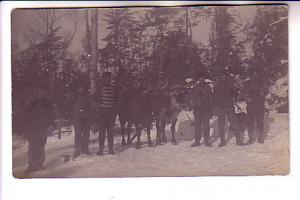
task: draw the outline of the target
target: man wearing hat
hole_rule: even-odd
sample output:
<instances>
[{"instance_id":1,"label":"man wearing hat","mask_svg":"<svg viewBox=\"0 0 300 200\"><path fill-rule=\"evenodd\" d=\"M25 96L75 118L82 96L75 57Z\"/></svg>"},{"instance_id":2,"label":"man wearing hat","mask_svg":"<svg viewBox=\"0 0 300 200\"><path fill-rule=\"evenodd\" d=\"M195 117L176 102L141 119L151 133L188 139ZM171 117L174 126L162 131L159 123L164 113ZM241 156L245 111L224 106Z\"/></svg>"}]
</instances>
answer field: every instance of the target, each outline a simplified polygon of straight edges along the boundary
<instances>
[{"instance_id":1,"label":"man wearing hat","mask_svg":"<svg viewBox=\"0 0 300 200\"><path fill-rule=\"evenodd\" d=\"M250 80L246 81L244 85L242 92L247 103L247 108L246 106L248 117L248 133L249 141L246 143L249 145L255 143L254 130L255 124L256 124L258 131L258 142L260 143L264 143L264 137L263 133L264 127L264 121L265 107L264 105L265 101L265 97L267 93L267 89L264 87L264 83L263 82L259 76L258 70L254 69L250 72Z\"/></svg>"},{"instance_id":2,"label":"man wearing hat","mask_svg":"<svg viewBox=\"0 0 300 200\"><path fill-rule=\"evenodd\" d=\"M42 170L46 167L44 165L45 157L45 147L47 139L49 126L53 124L54 118L52 111L52 104L50 100L46 96L46 91L47 87L41 84L37 84L39 85L34 86L33 95L28 98L26 103L28 118L28 132L27 136L28 140L28 167L27 172Z\"/></svg>"},{"instance_id":3,"label":"man wearing hat","mask_svg":"<svg viewBox=\"0 0 300 200\"><path fill-rule=\"evenodd\" d=\"M214 88L213 101L214 106L218 119L218 124L220 140L220 145L219 143L218 147L222 147L226 145L225 136L225 127L226 117L229 122L232 128L234 134L236 138L236 144L239 145L243 145L243 144L240 133L239 132L237 120L235 114L234 105L235 99L237 95L237 91L233 85L230 78L230 74L228 70L224 69L225 70L222 70L219 78Z\"/></svg>"},{"instance_id":4,"label":"man wearing hat","mask_svg":"<svg viewBox=\"0 0 300 200\"><path fill-rule=\"evenodd\" d=\"M98 96L99 109L98 118L100 130L99 133L99 150L98 155L103 155L103 152L106 135L107 133L108 143L108 149L109 147L108 153L110 154L114 154L113 147L113 141L114 135L113 130L115 123L117 112L117 97L116 92L114 87L111 83L111 73L109 72L105 72L102 76L102 81L101 86L99 89L99 98Z\"/></svg>"},{"instance_id":5,"label":"man wearing hat","mask_svg":"<svg viewBox=\"0 0 300 200\"><path fill-rule=\"evenodd\" d=\"M94 112L93 103L89 94L88 93L88 85L83 82L81 82L77 87L77 94L75 102L73 108L73 119L75 135L75 150L73 155L73 159L75 159L82 153L87 155L91 155L91 154L88 148L89 144L90 132L90 128L92 123L94 119Z\"/></svg>"},{"instance_id":6,"label":"man wearing hat","mask_svg":"<svg viewBox=\"0 0 300 200\"><path fill-rule=\"evenodd\" d=\"M205 78L203 73L199 73L201 74L198 74L198 83L195 87L192 92L192 99L193 111L195 122L195 140L191 147L195 147L200 145L200 141L202 136L202 131L203 133L205 146L210 147L212 146L209 140L210 128L210 123L209 121L212 115L213 108L212 105L212 91L210 87L205 83Z\"/></svg>"}]
</instances>

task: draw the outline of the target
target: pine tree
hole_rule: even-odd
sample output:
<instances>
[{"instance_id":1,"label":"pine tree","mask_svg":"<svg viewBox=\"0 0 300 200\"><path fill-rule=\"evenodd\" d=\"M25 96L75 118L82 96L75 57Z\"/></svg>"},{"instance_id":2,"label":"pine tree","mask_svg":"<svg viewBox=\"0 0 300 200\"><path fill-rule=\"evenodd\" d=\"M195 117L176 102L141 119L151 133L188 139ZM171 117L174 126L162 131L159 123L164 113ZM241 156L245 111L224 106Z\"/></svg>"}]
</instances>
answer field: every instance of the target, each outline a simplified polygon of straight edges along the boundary
<instances>
[{"instance_id":1,"label":"pine tree","mask_svg":"<svg viewBox=\"0 0 300 200\"><path fill-rule=\"evenodd\" d=\"M251 59L250 71L253 68L259 71L263 81L264 81L266 86L269 90L269 92L266 98L267 102L269 108L275 108L280 110L283 108L284 112L288 112L288 67L287 63L288 57L288 35L287 6L258 6L256 15L251 25L248 29L248 38L252 41L253 55Z\"/></svg>"},{"instance_id":2,"label":"pine tree","mask_svg":"<svg viewBox=\"0 0 300 200\"><path fill-rule=\"evenodd\" d=\"M238 41L237 34L238 32L236 31L240 26L237 22L233 16L233 11L231 7L227 7L223 6L224 7L214 7L214 15L212 23L212 31L210 35L210 44L212 48L212 59L211 73L218 74L221 69L227 68L234 73L239 73L241 65L240 59L240 55L243 51L244 47L242 42Z\"/></svg>"},{"instance_id":3,"label":"pine tree","mask_svg":"<svg viewBox=\"0 0 300 200\"><path fill-rule=\"evenodd\" d=\"M287 74L287 67L281 65L281 61L288 59L287 39L287 11L286 7L282 6L259 6L255 17L252 26L251 25L248 32L248 36L252 41L253 46L253 51L254 55L252 59L252 67L258 68L264 75L269 84L273 84L278 78ZM275 24L279 19L280 24Z\"/></svg>"},{"instance_id":4,"label":"pine tree","mask_svg":"<svg viewBox=\"0 0 300 200\"><path fill-rule=\"evenodd\" d=\"M165 81L169 84L173 85L174 84L180 83L186 78L191 76L196 69L202 67L200 51L197 45L192 40L192 26L196 25L196 22L189 20L193 11L189 8L182 9L174 8L153 8L146 13L146 17L148 23L148 27L152 27L152 31L151 54L151 64L153 67L152 72L154 83L157 83L161 81Z\"/></svg>"},{"instance_id":5,"label":"pine tree","mask_svg":"<svg viewBox=\"0 0 300 200\"><path fill-rule=\"evenodd\" d=\"M135 80L141 80L140 71L146 67L146 61L144 58L144 56L146 49L141 43L142 39L142 32L144 31L144 27L138 18L138 13L126 8L120 9L113 9L104 13L105 17L104 19L108 25L107 29L111 30L103 40L107 42L107 44L104 49L101 50L101 56L102 64L105 71L110 69L113 73L113 75L117 75L117 71L122 71L123 76L121 81L119 74L118 77L119 84L125 85L126 79L132 82L128 85L137 85L138 81ZM136 77L133 79L130 77Z\"/></svg>"},{"instance_id":6,"label":"pine tree","mask_svg":"<svg viewBox=\"0 0 300 200\"><path fill-rule=\"evenodd\" d=\"M104 20L106 21L108 25L109 33L103 40L107 42L107 48L110 48L111 54L113 54L114 62L116 68L127 68L134 64L137 56L138 50L140 25L135 16L135 12L125 8L121 9L113 9L108 11L104 14L105 16Z\"/></svg>"}]
</instances>

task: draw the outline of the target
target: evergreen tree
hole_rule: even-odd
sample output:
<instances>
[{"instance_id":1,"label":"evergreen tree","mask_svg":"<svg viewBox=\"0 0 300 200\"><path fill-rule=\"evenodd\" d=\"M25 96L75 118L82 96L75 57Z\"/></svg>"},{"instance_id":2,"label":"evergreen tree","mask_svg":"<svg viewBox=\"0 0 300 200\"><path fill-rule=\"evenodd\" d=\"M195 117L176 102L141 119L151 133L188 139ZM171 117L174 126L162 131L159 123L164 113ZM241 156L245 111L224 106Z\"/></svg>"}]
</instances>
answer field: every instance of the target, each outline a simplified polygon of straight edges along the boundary
<instances>
[{"instance_id":1,"label":"evergreen tree","mask_svg":"<svg viewBox=\"0 0 300 200\"><path fill-rule=\"evenodd\" d=\"M108 11L104 14L105 16L104 20L106 21L108 25L107 29L111 30L109 33L103 40L107 42L107 48L106 52L110 54L114 61L114 67L118 69L119 68L124 68L128 69L132 65L138 62L137 61L139 51L138 47L139 43L139 33L141 30L141 26L135 16L136 13L126 8L121 9L113 9Z\"/></svg>"},{"instance_id":2,"label":"evergreen tree","mask_svg":"<svg viewBox=\"0 0 300 200\"><path fill-rule=\"evenodd\" d=\"M237 36L240 26L235 19L233 15L233 11L231 7L227 7L223 6L224 7L214 7L214 15L212 23L212 31L210 35L210 44L212 48L212 59L211 73L218 74L221 69L227 68L233 73L240 73L241 69L241 63L240 54L243 53L244 45L243 47L243 42L238 40L238 36Z\"/></svg>"},{"instance_id":3,"label":"evergreen tree","mask_svg":"<svg viewBox=\"0 0 300 200\"><path fill-rule=\"evenodd\" d=\"M197 45L192 40L192 31L191 27L196 24L191 22L189 14L191 11L190 9L166 8L153 8L146 13L146 18L148 22L148 26L151 27L154 31L151 48L151 64L153 67L152 71L153 79L152 83L157 83L161 81L165 81L171 84L181 83L185 78L190 77L197 70L202 67L200 51Z\"/></svg>"},{"instance_id":4,"label":"evergreen tree","mask_svg":"<svg viewBox=\"0 0 300 200\"><path fill-rule=\"evenodd\" d=\"M253 55L251 67L255 67L259 69L263 74L269 84L273 84L277 79L287 74L287 67L281 63L289 58L287 54L288 50L287 48L288 44L287 29L288 29L287 16L287 11L286 7L282 6L259 6L255 17L253 23L249 28L248 33L248 37L252 40Z\"/></svg>"}]
</instances>

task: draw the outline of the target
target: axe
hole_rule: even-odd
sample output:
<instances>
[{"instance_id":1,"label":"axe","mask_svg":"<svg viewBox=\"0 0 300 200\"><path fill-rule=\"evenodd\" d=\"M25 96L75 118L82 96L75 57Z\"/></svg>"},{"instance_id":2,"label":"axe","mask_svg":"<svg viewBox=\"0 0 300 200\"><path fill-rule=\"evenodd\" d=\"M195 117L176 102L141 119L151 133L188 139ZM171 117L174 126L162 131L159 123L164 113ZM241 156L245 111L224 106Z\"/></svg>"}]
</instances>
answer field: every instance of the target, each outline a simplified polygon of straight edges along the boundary
<instances>
[{"instance_id":1,"label":"axe","mask_svg":"<svg viewBox=\"0 0 300 200\"><path fill-rule=\"evenodd\" d=\"M185 113L191 123L192 126L196 125L195 124L195 123L190 117L187 113Z\"/></svg>"}]
</instances>

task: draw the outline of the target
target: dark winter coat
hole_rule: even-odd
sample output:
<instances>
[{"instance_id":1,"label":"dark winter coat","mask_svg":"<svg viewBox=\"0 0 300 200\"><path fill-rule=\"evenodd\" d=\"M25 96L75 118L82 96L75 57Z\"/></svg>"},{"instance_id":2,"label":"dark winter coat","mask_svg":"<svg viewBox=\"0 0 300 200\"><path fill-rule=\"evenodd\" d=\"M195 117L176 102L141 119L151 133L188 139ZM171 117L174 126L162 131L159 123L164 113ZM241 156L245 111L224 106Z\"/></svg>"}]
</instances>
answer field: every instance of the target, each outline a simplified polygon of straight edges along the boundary
<instances>
[{"instance_id":1,"label":"dark winter coat","mask_svg":"<svg viewBox=\"0 0 300 200\"><path fill-rule=\"evenodd\" d=\"M92 120L94 115L94 110L93 103L91 97L87 94L83 95L78 95L73 107L73 121L84 120Z\"/></svg>"},{"instance_id":2,"label":"dark winter coat","mask_svg":"<svg viewBox=\"0 0 300 200\"><path fill-rule=\"evenodd\" d=\"M237 94L235 88L231 86L228 82L229 81L224 81L217 83L215 87L214 88L213 99L213 103L214 107L219 108L231 108L233 107L236 95Z\"/></svg>"},{"instance_id":3,"label":"dark winter coat","mask_svg":"<svg viewBox=\"0 0 300 200\"><path fill-rule=\"evenodd\" d=\"M54 118L52 106L51 102L48 98L44 97L42 98L37 98L31 101L28 106L27 109L28 119L27 123L28 123L29 132L32 134L35 130L39 130L47 128L49 125L53 124Z\"/></svg>"},{"instance_id":4,"label":"dark winter coat","mask_svg":"<svg viewBox=\"0 0 300 200\"><path fill-rule=\"evenodd\" d=\"M208 85L204 84L202 85L197 85L192 92L192 99L194 107L194 108L199 109L205 108L206 109L208 108L210 111L212 108L212 91L211 89Z\"/></svg>"},{"instance_id":5,"label":"dark winter coat","mask_svg":"<svg viewBox=\"0 0 300 200\"><path fill-rule=\"evenodd\" d=\"M262 80L256 79L258 80L255 80L251 79L253 80L248 80L248 81L244 83L244 87L242 93L242 94L247 102L247 104L260 105L264 105L265 97L267 91Z\"/></svg>"}]
</instances>

